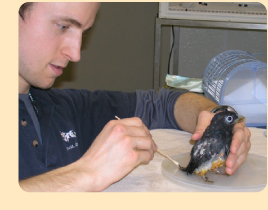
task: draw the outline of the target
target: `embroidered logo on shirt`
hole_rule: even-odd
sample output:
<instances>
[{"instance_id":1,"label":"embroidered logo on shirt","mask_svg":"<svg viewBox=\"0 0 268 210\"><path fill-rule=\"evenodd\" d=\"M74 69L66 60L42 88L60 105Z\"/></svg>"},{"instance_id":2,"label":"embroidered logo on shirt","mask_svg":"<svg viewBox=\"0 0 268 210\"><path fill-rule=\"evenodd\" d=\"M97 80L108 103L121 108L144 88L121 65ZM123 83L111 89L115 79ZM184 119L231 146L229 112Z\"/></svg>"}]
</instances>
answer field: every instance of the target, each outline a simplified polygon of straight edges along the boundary
<instances>
[{"instance_id":1,"label":"embroidered logo on shirt","mask_svg":"<svg viewBox=\"0 0 268 210\"><path fill-rule=\"evenodd\" d=\"M78 144L76 136L76 132L72 130L68 131L70 132L64 132L60 131L60 133L65 143L67 151L71 150L79 146L78 145Z\"/></svg>"},{"instance_id":2,"label":"embroidered logo on shirt","mask_svg":"<svg viewBox=\"0 0 268 210\"><path fill-rule=\"evenodd\" d=\"M65 142L69 142L70 137L71 138L75 138L76 136L76 132L75 132L72 130L68 131L70 132L64 133L66 132L61 132L61 135L63 139Z\"/></svg>"}]
</instances>

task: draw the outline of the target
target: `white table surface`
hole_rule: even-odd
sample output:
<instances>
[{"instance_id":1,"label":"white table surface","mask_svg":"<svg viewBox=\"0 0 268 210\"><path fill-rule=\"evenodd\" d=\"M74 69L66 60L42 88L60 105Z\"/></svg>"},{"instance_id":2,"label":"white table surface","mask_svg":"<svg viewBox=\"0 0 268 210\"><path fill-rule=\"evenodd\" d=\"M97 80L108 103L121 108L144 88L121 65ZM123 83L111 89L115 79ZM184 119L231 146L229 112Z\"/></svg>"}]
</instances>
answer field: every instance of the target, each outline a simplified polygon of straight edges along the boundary
<instances>
[{"instance_id":1,"label":"white table surface","mask_svg":"<svg viewBox=\"0 0 268 210\"><path fill-rule=\"evenodd\" d=\"M140 165L136 168L129 174L121 180L119 182L115 183L105 190L103 192L187 192L200 191L200 189L193 188L188 185L178 184L171 181L164 177L161 171L161 167L162 163L166 158L155 152L154 158L149 164L145 165ZM170 129L158 129L150 131L159 149L164 152L170 156L186 153L190 153L190 151L193 145L190 142L191 134L186 132ZM250 127L251 135L251 148L249 152L251 154L256 154L267 158L267 138L264 134L266 131L266 129L261 129Z\"/></svg>"}]
</instances>

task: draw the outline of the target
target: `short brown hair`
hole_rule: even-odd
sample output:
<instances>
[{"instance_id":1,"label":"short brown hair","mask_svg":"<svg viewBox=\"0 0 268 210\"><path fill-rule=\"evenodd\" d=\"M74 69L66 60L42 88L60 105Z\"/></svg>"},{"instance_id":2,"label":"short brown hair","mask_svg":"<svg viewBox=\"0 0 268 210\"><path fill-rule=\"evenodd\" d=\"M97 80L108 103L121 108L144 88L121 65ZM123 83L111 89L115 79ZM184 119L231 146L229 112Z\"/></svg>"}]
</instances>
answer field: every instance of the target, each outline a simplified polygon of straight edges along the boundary
<instances>
[{"instance_id":1,"label":"short brown hair","mask_svg":"<svg viewBox=\"0 0 268 210\"><path fill-rule=\"evenodd\" d=\"M22 4L20 8L19 9L19 13L20 17L24 20L25 15L26 11L30 9L34 3L32 2L27 2L23 4Z\"/></svg>"}]
</instances>

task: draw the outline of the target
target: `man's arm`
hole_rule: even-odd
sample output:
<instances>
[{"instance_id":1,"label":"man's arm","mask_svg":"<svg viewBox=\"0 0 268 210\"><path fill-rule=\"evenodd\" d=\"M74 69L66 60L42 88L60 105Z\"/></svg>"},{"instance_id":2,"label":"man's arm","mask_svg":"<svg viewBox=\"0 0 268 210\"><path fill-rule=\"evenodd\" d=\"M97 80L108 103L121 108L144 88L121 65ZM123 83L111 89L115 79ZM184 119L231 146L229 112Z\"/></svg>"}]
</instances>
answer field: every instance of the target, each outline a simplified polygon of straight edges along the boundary
<instances>
[{"instance_id":1,"label":"man's arm","mask_svg":"<svg viewBox=\"0 0 268 210\"><path fill-rule=\"evenodd\" d=\"M20 187L25 191L32 192L73 192L92 191L96 188L93 174L88 173L86 174L79 165L80 165L79 161L71 164L67 166L56 169L52 171L23 180L19 182Z\"/></svg>"},{"instance_id":2,"label":"man's arm","mask_svg":"<svg viewBox=\"0 0 268 210\"><path fill-rule=\"evenodd\" d=\"M205 110L211 112L214 108L218 106L217 104L206 98L197 94L188 92L180 96L176 102L175 106L174 111L175 118L178 124L183 130L189 132L193 134L196 129L197 124L200 113Z\"/></svg>"},{"instance_id":3,"label":"man's arm","mask_svg":"<svg viewBox=\"0 0 268 210\"><path fill-rule=\"evenodd\" d=\"M128 119L117 120L113 120L106 124L106 125L96 138L91 146L85 154L77 161L69 165L19 182L22 189L26 191L43 191L47 192L64 191L101 191L105 189L115 182L119 181L141 163L147 163L153 159L154 153L158 148L155 144L149 131L139 118L126 118Z\"/></svg>"},{"instance_id":4,"label":"man's arm","mask_svg":"<svg viewBox=\"0 0 268 210\"><path fill-rule=\"evenodd\" d=\"M185 93L178 98L175 105L174 112L175 118L179 126L184 130L193 133L191 137L193 141L194 140L199 140L202 136L205 130L210 123L212 118L214 114L210 112L218 105L215 103L200 95L192 93ZM227 174L234 174L239 167L239 166L243 164L246 159L249 150L251 146L250 139L251 134L248 128L246 127L244 122L236 124L234 127L232 143L230 148L230 152L226 161L226 168L225 170Z\"/></svg>"}]
</instances>

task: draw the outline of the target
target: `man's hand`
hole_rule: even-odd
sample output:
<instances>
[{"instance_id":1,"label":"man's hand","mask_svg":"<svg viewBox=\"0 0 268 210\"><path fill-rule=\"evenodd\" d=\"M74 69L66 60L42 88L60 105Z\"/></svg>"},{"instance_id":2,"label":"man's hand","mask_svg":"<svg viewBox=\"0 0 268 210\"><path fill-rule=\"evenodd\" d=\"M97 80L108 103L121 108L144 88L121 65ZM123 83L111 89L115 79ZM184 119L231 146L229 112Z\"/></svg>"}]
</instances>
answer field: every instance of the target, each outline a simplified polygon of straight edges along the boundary
<instances>
[{"instance_id":1,"label":"man's hand","mask_svg":"<svg viewBox=\"0 0 268 210\"><path fill-rule=\"evenodd\" d=\"M230 152L226 161L226 167L225 172L230 175L234 174L238 168L243 164L246 159L249 150L251 146L250 139L251 134L248 128L246 127L244 122L235 125L233 131L233 137L230 149ZM196 128L193 134L192 135L192 140L200 140L205 130L209 124L210 124L211 120L215 114L211 113L207 111L202 111L199 116Z\"/></svg>"},{"instance_id":2,"label":"man's hand","mask_svg":"<svg viewBox=\"0 0 268 210\"><path fill-rule=\"evenodd\" d=\"M94 177L94 190L100 191L105 189L113 183L121 179L134 169L137 166L142 163L148 164L147 163L154 158L154 153L157 149L157 148L148 129L139 118L127 118L129 119L113 120L108 123L94 141L90 148L79 161L83 167L84 171L90 175L89 177Z\"/></svg>"},{"instance_id":3,"label":"man's hand","mask_svg":"<svg viewBox=\"0 0 268 210\"><path fill-rule=\"evenodd\" d=\"M127 118L129 119L115 120L111 121L106 125L85 154L77 161L71 164L19 182L22 189L26 191L46 192L65 191L76 191L80 192L85 191L101 191L103 190L115 182L120 180L130 172L137 166L142 163L147 163L152 159L157 148L148 129L139 118Z\"/></svg>"}]
</instances>

